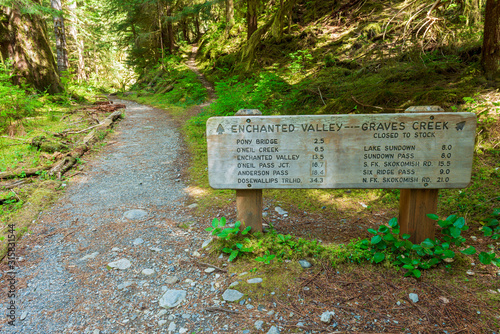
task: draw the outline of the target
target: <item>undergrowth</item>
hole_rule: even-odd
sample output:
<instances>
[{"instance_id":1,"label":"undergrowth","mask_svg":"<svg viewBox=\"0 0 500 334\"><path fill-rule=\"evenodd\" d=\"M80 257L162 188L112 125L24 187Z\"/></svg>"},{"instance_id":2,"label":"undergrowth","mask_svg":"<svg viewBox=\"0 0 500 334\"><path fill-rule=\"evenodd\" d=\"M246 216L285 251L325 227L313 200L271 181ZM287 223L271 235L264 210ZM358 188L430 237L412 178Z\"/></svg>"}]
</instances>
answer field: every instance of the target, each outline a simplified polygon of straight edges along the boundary
<instances>
[{"instance_id":1,"label":"undergrowth","mask_svg":"<svg viewBox=\"0 0 500 334\"><path fill-rule=\"evenodd\" d=\"M229 254L228 261L233 261L238 258L269 264L274 261L295 260L309 258L319 261L327 261L334 267L344 262L359 263L367 262L378 263L384 262L391 266L402 269L406 276L421 277L423 271L443 264L448 270L459 254L472 255L477 253L476 249L471 246L465 247L466 239L460 234L470 228L465 223L465 218L452 215L442 220L435 214L428 214L429 218L435 220L440 228L438 237L434 239L427 239L419 244L411 243L409 234L400 235L400 226L395 218L391 219L387 225L381 225L376 229L367 229L374 236L370 239L363 239L353 240L348 244L333 244L323 245L315 239L311 240L277 233L272 224L265 235L259 232L250 234L250 227L243 228L242 224L238 221L232 226L226 226L226 218L214 219L211 227L205 229L217 238L216 251ZM494 242L500 237L500 227L498 219L500 215L500 209L495 209L483 227L484 236L491 238L490 252L481 251L477 259L484 265L493 264L500 267L500 259L495 252Z\"/></svg>"}]
</instances>

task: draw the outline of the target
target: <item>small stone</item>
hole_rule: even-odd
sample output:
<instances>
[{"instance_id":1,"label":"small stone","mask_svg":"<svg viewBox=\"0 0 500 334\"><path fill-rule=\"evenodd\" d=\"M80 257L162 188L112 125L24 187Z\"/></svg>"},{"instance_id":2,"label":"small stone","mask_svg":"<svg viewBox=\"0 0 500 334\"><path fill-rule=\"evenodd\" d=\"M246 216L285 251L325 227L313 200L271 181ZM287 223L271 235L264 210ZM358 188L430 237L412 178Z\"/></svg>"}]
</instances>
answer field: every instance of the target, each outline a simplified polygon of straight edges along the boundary
<instances>
[{"instance_id":1,"label":"small stone","mask_svg":"<svg viewBox=\"0 0 500 334\"><path fill-rule=\"evenodd\" d=\"M263 279L261 278L250 278L252 279L248 279L247 282L247 283L252 284L262 283L263 281Z\"/></svg>"},{"instance_id":2,"label":"small stone","mask_svg":"<svg viewBox=\"0 0 500 334\"><path fill-rule=\"evenodd\" d=\"M420 300L419 299L418 295L414 293L410 293L409 295L409 299L414 303L416 303Z\"/></svg>"},{"instance_id":3,"label":"small stone","mask_svg":"<svg viewBox=\"0 0 500 334\"><path fill-rule=\"evenodd\" d=\"M112 248L113 253L114 252L118 252L122 250L121 249L116 247Z\"/></svg>"},{"instance_id":4,"label":"small stone","mask_svg":"<svg viewBox=\"0 0 500 334\"><path fill-rule=\"evenodd\" d=\"M260 330L264 329L262 327L264 323L265 322L261 320L257 320L254 324L255 328L260 331Z\"/></svg>"},{"instance_id":5,"label":"small stone","mask_svg":"<svg viewBox=\"0 0 500 334\"><path fill-rule=\"evenodd\" d=\"M210 267L208 268L207 268L203 271L206 273L211 273L215 271L217 269Z\"/></svg>"},{"instance_id":6,"label":"small stone","mask_svg":"<svg viewBox=\"0 0 500 334\"><path fill-rule=\"evenodd\" d=\"M108 263L108 267L115 269L124 270L125 270L131 267L131 263L128 259L124 258L123 258L116 261Z\"/></svg>"},{"instance_id":7,"label":"small stone","mask_svg":"<svg viewBox=\"0 0 500 334\"><path fill-rule=\"evenodd\" d=\"M100 330L99 329L95 329L93 332L93 334L100 334Z\"/></svg>"},{"instance_id":8,"label":"small stone","mask_svg":"<svg viewBox=\"0 0 500 334\"><path fill-rule=\"evenodd\" d=\"M194 209L198 207L198 204L194 203L188 206L187 207L187 208L192 209Z\"/></svg>"},{"instance_id":9,"label":"small stone","mask_svg":"<svg viewBox=\"0 0 500 334\"><path fill-rule=\"evenodd\" d=\"M191 314L186 313L182 315L182 318L185 319L190 319L191 318Z\"/></svg>"},{"instance_id":10,"label":"small stone","mask_svg":"<svg viewBox=\"0 0 500 334\"><path fill-rule=\"evenodd\" d=\"M194 257L200 257L201 255L199 252L195 251L192 253L193 258Z\"/></svg>"},{"instance_id":11,"label":"small stone","mask_svg":"<svg viewBox=\"0 0 500 334\"><path fill-rule=\"evenodd\" d=\"M179 330L179 334L183 334L189 331L188 330L187 328L180 328Z\"/></svg>"},{"instance_id":12,"label":"small stone","mask_svg":"<svg viewBox=\"0 0 500 334\"><path fill-rule=\"evenodd\" d=\"M126 212L125 211L124 218L131 220L136 220L144 218L147 214L147 212L143 210L137 209L133 209L135 210L130 210Z\"/></svg>"},{"instance_id":13,"label":"small stone","mask_svg":"<svg viewBox=\"0 0 500 334\"><path fill-rule=\"evenodd\" d=\"M94 253L87 255L81 258L80 261L84 261L90 259L95 259L96 257L99 253L100 252L94 252Z\"/></svg>"},{"instance_id":14,"label":"small stone","mask_svg":"<svg viewBox=\"0 0 500 334\"><path fill-rule=\"evenodd\" d=\"M179 282L179 278L175 276L167 276L164 280L165 283L168 284L174 284L178 282Z\"/></svg>"},{"instance_id":15,"label":"small stone","mask_svg":"<svg viewBox=\"0 0 500 334\"><path fill-rule=\"evenodd\" d=\"M237 276L243 276L248 274L248 272L244 272L242 273L241 273Z\"/></svg>"},{"instance_id":16,"label":"small stone","mask_svg":"<svg viewBox=\"0 0 500 334\"><path fill-rule=\"evenodd\" d=\"M187 292L183 290L169 290L165 292L165 294L160 298L159 302L159 306L165 308L172 308L177 306L186 298Z\"/></svg>"},{"instance_id":17,"label":"small stone","mask_svg":"<svg viewBox=\"0 0 500 334\"><path fill-rule=\"evenodd\" d=\"M281 208L281 207L277 206L279 207L275 207L275 211L279 214L281 215L285 215L289 213Z\"/></svg>"},{"instance_id":18,"label":"small stone","mask_svg":"<svg viewBox=\"0 0 500 334\"><path fill-rule=\"evenodd\" d=\"M244 294L236 290L232 289L228 289L223 293L222 297L225 301L232 302L237 301L240 299L244 296Z\"/></svg>"},{"instance_id":19,"label":"small stone","mask_svg":"<svg viewBox=\"0 0 500 334\"><path fill-rule=\"evenodd\" d=\"M202 249L203 248L209 247L207 246L211 243L213 239L208 239L204 241L202 245Z\"/></svg>"},{"instance_id":20,"label":"small stone","mask_svg":"<svg viewBox=\"0 0 500 334\"><path fill-rule=\"evenodd\" d=\"M253 305L249 304L247 304L246 307L248 309L252 309L255 307Z\"/></svg>"},{"instance_id":21,"label":"small stone","mask_svg":"<svg viewBox=\"0 0 500 334\"><path fill-rule=\"evenodd\" d=\"M191 279L185 279L184 283L187 284L191 284L195 282Z\"/></svg>"},{"instance_id":22,"label":"small stone","mask_svg":"<svg viewBox=\"0 0 500 334\"><path fill-rule=\"evenodd\" d=\"M146 276L150 276L154 274L156 272L152 269L143 269L141 273Z\"/></svg>"},{"instance_id":23,"label":"small stone","mask_svg":"<svg viewBox=\"0 0 500 334\"><path fill-rule=\"evenodd\" d=\"M267 333L268 334L279 334L280 332L276 326L272 326Z\"/></svg>"},{"instance_id":24,"label":"small stone","mask_svg":"<svg viewBox=\"0 0 500 334\"><path fill-rule=\"evenodd\" d=\"M25 311L25 312L22 313L20 317L21 322L22 321L25 320L28 314L29 313Z\"/></svg>"},{"instance_id":25,"label":"small stone","mask_svg":"<svg viewBox=\"0 0 500 334\"><path fill-rule=\"evenodd\" d=\"M158 326L162 326L168 322L167 320L162 320L158 321Z\"/></svg>"},{"instance_id":26,"label":"small stone","mask_svg":"<svg viewBox=\"0 0 500 334\"><path fill-rule=\"evenodd\" d=\"M144 240L142 238L138 238L134 240L133 243L134 246L140 245L140 244L144 243Z\"/></svg>"},{"instance_id":27,"label":"small stone","mask_svg":"<svg viewBox=\"0 0 500 334\"><path fill-rule=\"evenodd\" d=\"M132 285L134 283L131 281L127 281L123 283L118 285L117 288L119 290L123 290Z\"/></svg>"},{"instance_id":28,"label":"small stone","mask_svg":"<svg viewBox=\"0 0 500 334\"><path fill-rule=\"evenodd\" d=\"M265 218L269 216L269 213L267 212L263 212L262 215L263 218Z\"/></svg>"},{"instance_id":29,"label":"small stone","mask_svg":"<svg viewBox=\"0 0 500 334\"><path fill-rule=\"evenodd\" d=\"M320 320L324 323L328 323L327 324L331 322L333 317L335 314L335 312L331 311L325 311L321 316Z\"/></svg>"},{"instance_id":30,"label":"small stone","mask_svg":"<svg viewBox=\"0 0 500 334\"><path fill-rule=\"evenodd\" d=\"M174 332L176 330L176 326L175 322L171 322L169 325L168 330L170 332Z\"/></svg>"},{"instance_id":31,"label":"small stone","mask_svg":"<svg viewBox=\"0 0 500 334\"><path fill-rule=\"evenodd\" d=\"M298 327L304 327L304 323L303 322L299 322L295 325Z\"/></svg>"},{"instance_id":32,"label":"small stone","mask_svg":"<svg viewBox=\"0 0 500 334\"><path fill-rule=\"evenodd\" d=\"M156 316L156 317L160 317L168 313L168 311L164 309L160 310Z\"/></svg>"},{"instance_id":33,"label":"small stone","mask_svg":"<svg viewBox=\"0 0 500 334\"><path fill-rule=\"evenodd\" d=\"M238 285L239 283L239 281L236 281L232 283L228 286L230 287L233 287Z\"/></svg>"},{"instance_id":34,"label":"small stone","mask_svg":"<svg viewBox=\"0 0 500 334\"><path fill-rule=\"evenodd\" d=\"M465 273L470 276L471 276L475 275L474 271L470 270L469 270Z\"/></svg>"},{"instance_id":35,"label":"small stone","mask_svg":"<svg viewBox=\"0 0 500 334\"><path fill-rule=\"evenodd\" d=\"M163 249L156 247L152 247L148 249L152 250L151 251L155 252L159 252Z\"/></svg>"},{"instance_id":36,"label":"small stone","mask_svg":"<svg viewBox=\"0 0 500 334\"><path fill-rule=\"evenodd\" d=\"M312 267L312 264L306 260L300 260L298 261L302 268L306 269Z\"/></svg>"}]
</instances>

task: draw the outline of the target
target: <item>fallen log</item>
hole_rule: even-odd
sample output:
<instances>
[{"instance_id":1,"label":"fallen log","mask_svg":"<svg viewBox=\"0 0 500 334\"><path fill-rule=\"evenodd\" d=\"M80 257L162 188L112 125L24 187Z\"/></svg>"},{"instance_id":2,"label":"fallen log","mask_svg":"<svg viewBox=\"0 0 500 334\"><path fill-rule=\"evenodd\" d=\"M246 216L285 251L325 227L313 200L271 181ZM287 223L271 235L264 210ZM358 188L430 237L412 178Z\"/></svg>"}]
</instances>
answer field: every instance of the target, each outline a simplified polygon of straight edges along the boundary
<instances>
[{"instance_id":1,"label":"fallen log","mask_svg":"<svg viewBox=\"0 0 500 334\"><path fill-rule=\"evenodd\" d=\"M71 168L84 153L88 151L91 146L97 139L97 135L96 135L99 130L104 130L110 127L116 120L122 116L121 111L116 111L110 115L101 123L94 128L82 141L77 147L70 152L66 154L64 158L58 162L52 167L48 173L49 176L55 176L59 179Z\"/></svg>"},{"instance_id":2,"label":"fallen log","mask_svg":"<svg viewBox=\"0 0 500 334\"><path fill-rule=\"evenodd\" d=\"M38 175L43 171L48 170L53 166L51 165L47 166L35 168L25 169L20 169L10 172L0 172L0 179L10 179L18 177L29 177Z\"/></svg>"},{"instance_id":3,"label":"fallen log","mask_svg":"<svg viewBox=\"0 0 500 334\"><path fill-rule=\"evenodd\" d=\"M51 170L47 173L51 176L55 174L59 178L73 166L76 162L90 147L97 139L96 131L109 128L117 119L121 117L121 111L116 111L110 115L101 123L90 132L74 150L64 155L65 156L61 160L54 164L47 166L25 169L20 169L9 172L0 172L0 179L10 179L18 177L25 177L38 176L42 171Z\"/></svg>"}]
</instances>

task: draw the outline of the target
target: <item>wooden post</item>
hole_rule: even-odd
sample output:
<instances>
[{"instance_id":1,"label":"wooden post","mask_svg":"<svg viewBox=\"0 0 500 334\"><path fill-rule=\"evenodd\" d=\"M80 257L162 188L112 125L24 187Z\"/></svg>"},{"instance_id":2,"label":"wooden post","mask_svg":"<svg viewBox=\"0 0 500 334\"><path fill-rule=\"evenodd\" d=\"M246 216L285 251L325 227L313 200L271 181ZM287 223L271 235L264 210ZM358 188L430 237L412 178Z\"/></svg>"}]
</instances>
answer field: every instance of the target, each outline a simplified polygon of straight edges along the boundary
<instances>
[{"instance_id":1,"label":"wooden post","mask_svg":"<svg viewBox=\"0 0 500 334\"><path fill-rule=\"evenodd\" d=\"M409 240L416 244L418 244L428 238L435 239L435 222L427 217L428 214L437 212L438 193L438 189L400 189L400 202L399 215L400 235L407 234L411 235ZM433 112L441 112L445 110L438 106L414 106L409 108L404 111L410 113Z\"/></svg>"},{"instance_id":2,"label":"wooden post","mask_svg":"<svg viewBox=\"0 0 500 334\"><path fill-rule=\"evenodd\" d=\"M251 227L251 232L262 232L262 211L263 207L262 196L262 189L248 189L243 190L237 189L236 192L237 220L242 222L242 228L249 226ZM262 115L260 111L256 109L240 109L234 116Z\"/></svg>"}]
</instances>

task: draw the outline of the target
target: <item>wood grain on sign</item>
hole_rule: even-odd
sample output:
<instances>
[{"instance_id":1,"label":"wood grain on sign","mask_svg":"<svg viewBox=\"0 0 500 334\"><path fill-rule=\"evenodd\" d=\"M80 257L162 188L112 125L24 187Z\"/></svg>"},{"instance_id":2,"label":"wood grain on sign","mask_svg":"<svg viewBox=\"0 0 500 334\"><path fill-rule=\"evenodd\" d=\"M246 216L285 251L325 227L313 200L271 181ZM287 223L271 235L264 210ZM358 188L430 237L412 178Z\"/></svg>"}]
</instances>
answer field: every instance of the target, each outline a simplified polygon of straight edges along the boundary
<instances>
[{"instance_id":1,"label":"wood grain on sign","mask_svg":"<svg viewBox=\"0 0 500 334\"><path fill-rule=\"evenodd\" d=\"M214 188L227 189L304 188L399 188L418 189L465 188L470 182L476 123L476 115L472 113L422 113L414 114L284 116L212 117L207 122L208 161L210 185Z\"/></svg>"}]
</instances>

